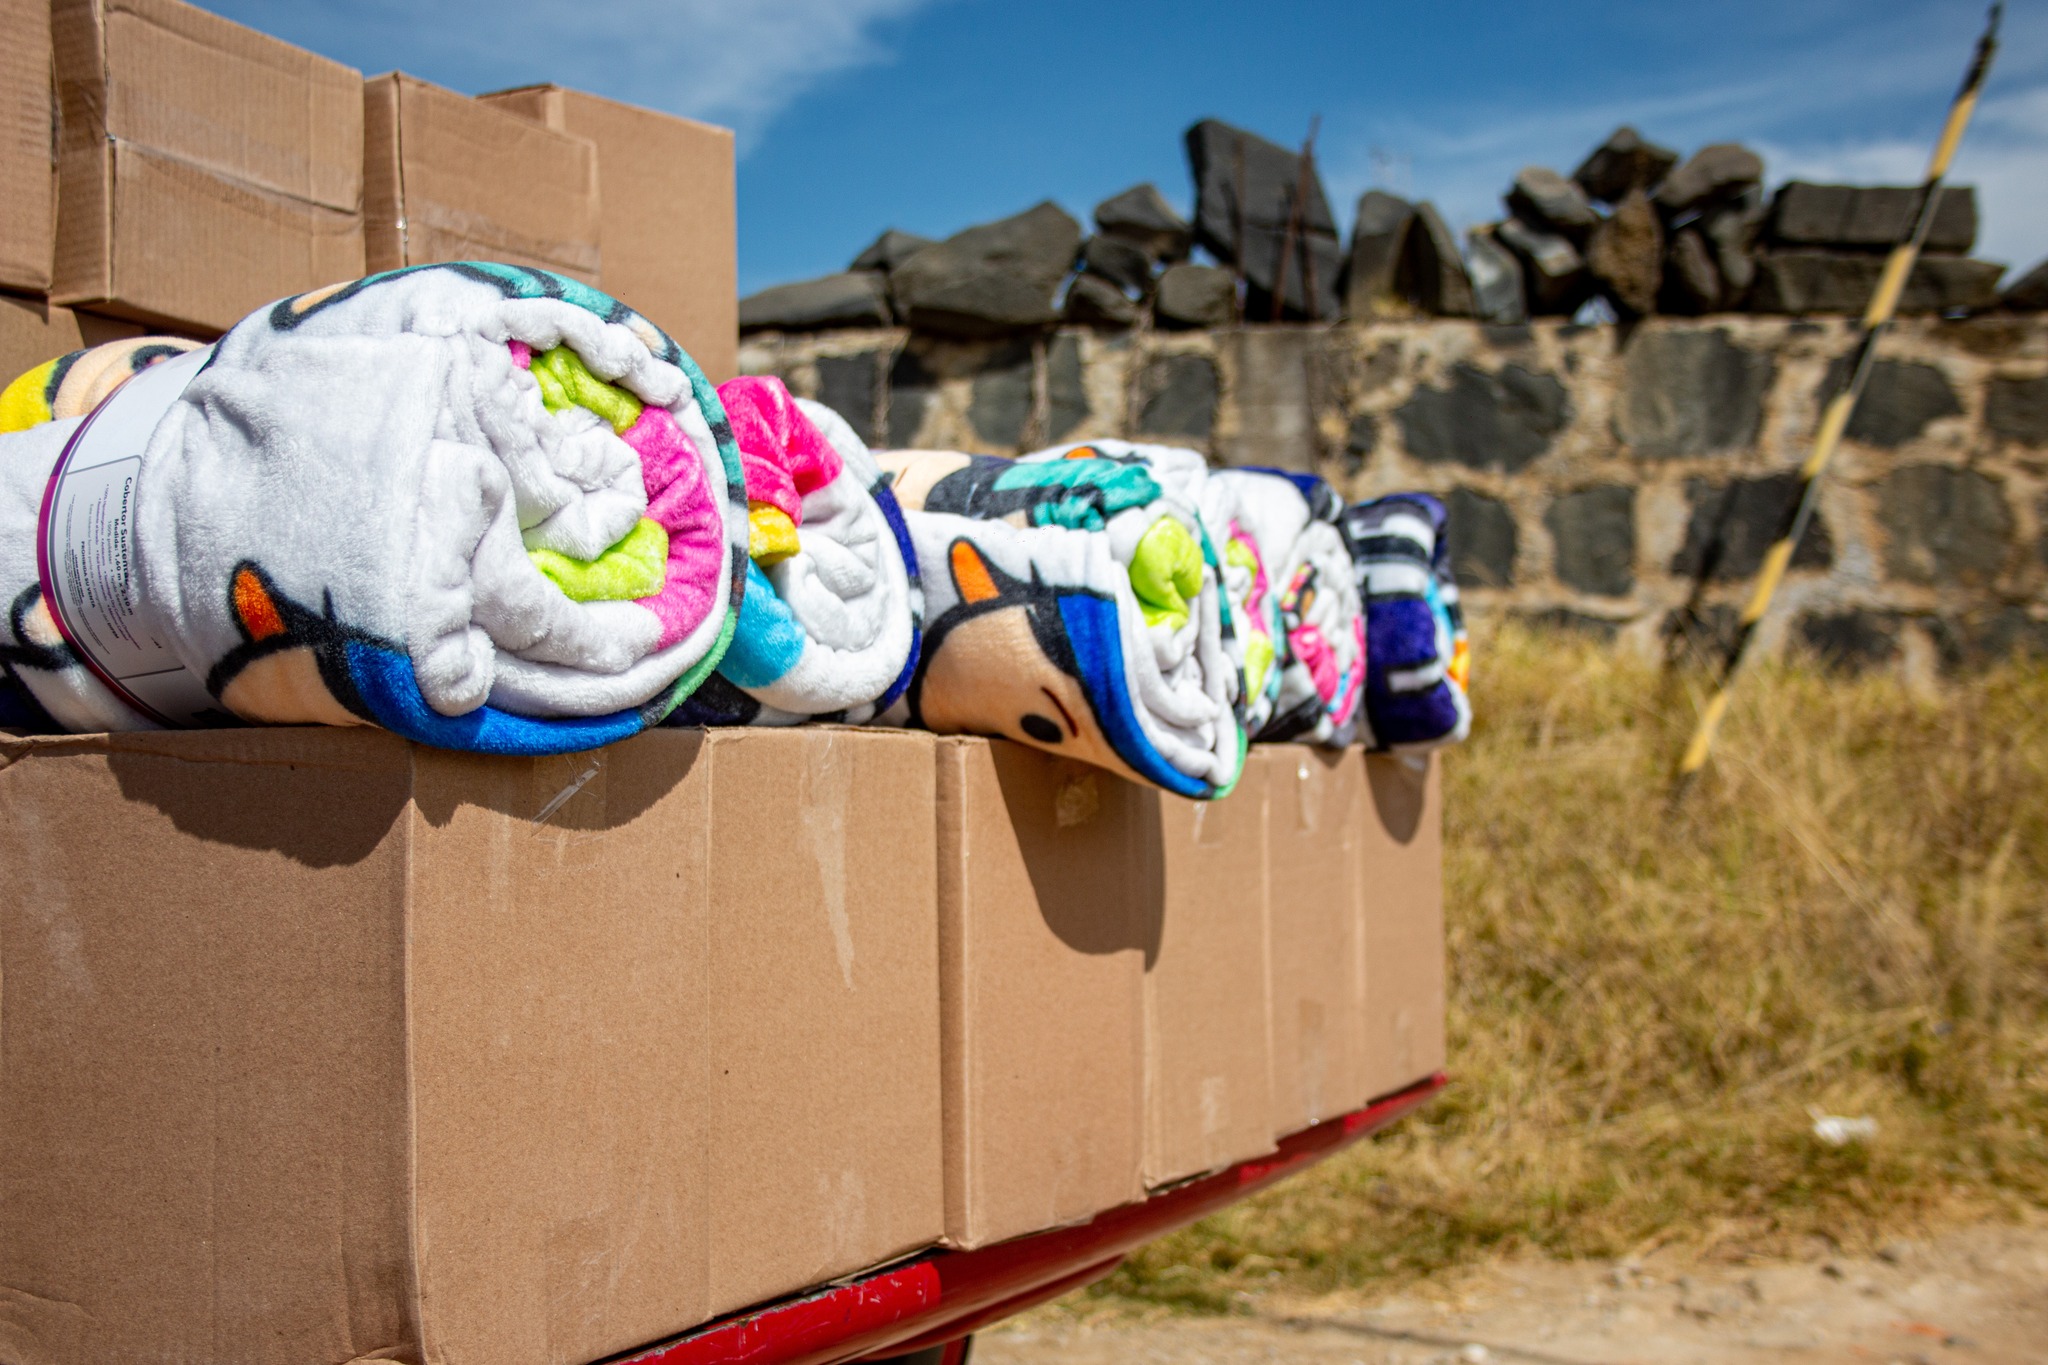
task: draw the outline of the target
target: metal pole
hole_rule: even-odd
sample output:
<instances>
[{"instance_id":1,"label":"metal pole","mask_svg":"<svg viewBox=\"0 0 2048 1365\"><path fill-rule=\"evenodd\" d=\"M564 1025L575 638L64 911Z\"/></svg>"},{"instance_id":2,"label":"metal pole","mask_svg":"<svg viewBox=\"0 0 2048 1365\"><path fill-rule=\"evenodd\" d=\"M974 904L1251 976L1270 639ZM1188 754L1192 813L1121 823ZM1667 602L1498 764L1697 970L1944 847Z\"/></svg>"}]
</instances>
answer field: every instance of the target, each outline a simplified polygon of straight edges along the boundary
<instances>
[{"instance_id":1,"label":"metal pole","mask_svg":"<svg viewBox=\"0 0 2048 1365\"><path fill-rule=\"evenodd\" d=\"M1725 716L1733 684L1759 622L1767 612L1816 507L1819 484L1860 399L1874 365L1876 349L1896 313L1898 302L1930 229L1943 181L1975 108L1994 55L2003 5L1994 2L1963 83L1951 106L1921 189L1919 206L1909 236L1893 249L1864 315L1847 385L1825 405L1809 456L1800 469L1800 486L1781 534L1767 552L1759 576L1721 666L1714 690L1678 766L1672 801L1680 800L1707 761L1720 725Z\"/></svg>"}]
</instances>

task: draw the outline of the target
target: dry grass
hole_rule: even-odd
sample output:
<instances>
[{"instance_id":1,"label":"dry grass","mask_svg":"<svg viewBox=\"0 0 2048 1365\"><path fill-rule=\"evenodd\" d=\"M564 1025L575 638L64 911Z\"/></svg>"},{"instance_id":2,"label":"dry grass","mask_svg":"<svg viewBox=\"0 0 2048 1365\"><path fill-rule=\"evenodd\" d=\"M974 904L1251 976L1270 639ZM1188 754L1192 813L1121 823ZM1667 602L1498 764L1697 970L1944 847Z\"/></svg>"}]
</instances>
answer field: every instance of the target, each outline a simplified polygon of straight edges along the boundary
<instances>
[{"instance_id":1,"label":"dry grass","mask_svg":"<svg viewBox=\"0 0 2048 1365\"><path fill-rule=\"evenodd\" d=\"M1447 891L1452 1090L1384 1137L1134 1256L1097 1297L1216 1310L1246 1289L1317 1291L1409 1278L1510 1251L1613 1257L1669 1240L1730 1254L1787 1250L1818 1238L1849 1248L1946 1218L2048 1203L2048 667L2013 663L1920 696L1892 677L1841 678L1801 664L1758 667L1742 683L1712 770L1677 817L1666 817L1661 796L1695 700L1649 665L1595 645L1503 629L1479 653L1479 731L1448 763ZM1877 1119L1876 1141L1835 1149L1815 1140L1809 1108Z\"/></svg>"}]
</instances>

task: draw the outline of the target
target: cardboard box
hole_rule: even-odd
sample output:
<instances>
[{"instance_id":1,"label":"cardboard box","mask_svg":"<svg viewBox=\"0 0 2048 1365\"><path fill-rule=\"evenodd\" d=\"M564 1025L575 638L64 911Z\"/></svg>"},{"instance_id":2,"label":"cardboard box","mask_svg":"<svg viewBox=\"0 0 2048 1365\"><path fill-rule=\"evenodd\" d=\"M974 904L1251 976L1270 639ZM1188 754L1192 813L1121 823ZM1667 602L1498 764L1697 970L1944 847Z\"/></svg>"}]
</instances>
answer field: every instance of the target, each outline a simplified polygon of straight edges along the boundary
<instances>
[{"instance_id":1,"label":"cardboard box","mask_svg":"<svg viewBox=\"0 0 2048 1365\"><path fill-rule=\"evenodd\" d=\"M937 802L945 1137L946 1236L953 1246L973 1247L1085 1219L1143 1195L1143 968L1160 948L1160 904L1142 893L1132 852L1141 830L1139 788L1094 768L1003 740L950 737L937 741Z\"/></svg>"},{"instance_id":2,"label":"cardboard box","mask_svg":"<svg viewBox=\"0 0 2048 1365\"><path fill-rule=\"evenodd\" d=\"M1360 900L1365 969L1364 1086L1368 1098L1378 1099L1443 1070L1446 1062L1441 760L1434 756L1414 757L1358 753L1354 759L1363 765L1367 808L1360 823L1362 846Z\"/></svg>"},{"instance_id":3,"label":"cardboard box","mask_svg":"<svg viewBox=\"0 0 2048 1365\"><path fill-rule=\"evenodd\" d=\"M0 294L0 389L38 365L84 347L143 334L147 330L139 324L74 311L39 300Z\"/></svg>"},{"instance_id":4,"label":"cardboard box","mask_svg":"<svg viewBox=\"0 0 2048 1365\"><path fill-rule=\"evenodd\" d=\"M50 0L0 0L0 185L6 188L0 196L0 287L40 293L50 286L56 198Z\"/></svg>"},{"instance_id":5,"label":"cardboard box","mask_svg":"<svg viewBox=\"0 0 2048 1365\"><path fill-rule=\"evenodd\" d=\"M936 1121L936 1032L929 1007L885 997L932 992L930 871L917 854L930 806L890 807L932 762L925 737L659 730L591 754L526 761L420 749L379 730L287 728L0 741L0 857L14 892L0 899L0 1359L23 1362L409 1360L496 1365L589 1361L686 1329L711 1313L717 1289L761 1295L938 1231L936 1141L915 1131ZM811 768L826 775L807 794L863 812L858 840L896 838L891 858L815 824L805 836L761 824L762 781L800 799ZM773 1169L813 1183L777 1202L762 1180ZM734 828L766 836L734 861ZM745 1250L718 1245L743 1226ZM815 1131L828 1105L839 1131Z\"/></svg>"},{"instance_id":6,"label":"cardboard box","mask_svg":"<svg viewBox=\"0 0 2048 1365\"><path fill-rule=\"evenodd\" d=\"M1162 909L1158 948L1145 971L1146 1105L1145 1182L1154 1188L1273 1151L1268 927L1266 892L1267 769L1254 764L1227 799L1199 803L1148 789L1139 790L1143 875Z\"/></svg>"},{"instance_id":7,"label":"cardboard box","mask_svg":"<svg viewBox=\"0 0 2048 1365\"><path fill-rule=\"evenodd\" d=\"M647 316L683 346L715 384L737 374L736 213L733 134L731 130L616 102L554 85L538 85L479 96L479 101L594 142L599 156L601 288Z\"/></svg>"},{"instance_id":8,"label":"cardboard box","mask_svg":"<svg viewBox=\"0 0 2048 1365\"><path fill-rule=\"evenodd\" d=\"M367 267L372 272L432 262L486 260L543 268L595 285L600 281L598 161L593 143L400 73L390 73L362 84L364 197Z\"/></svg>"},{"instance_id":9,"label":"cardboard box","mask_svg":"<svg viewBox=\"0 0 2048 1365\"><path fill-rule=\"evenodd\" d=\"M714 1316L813 1285L935 1243L944 1232L933 741L922 732L804 727L714 736L715 791L711 835L712 1055L716 1104L711 1154L710 1307Z\"/></svg>"},{"instance_id":10,"label":"cardboard box","mask_svg":"<svg viewBox=\"0 0 2048 1365\"><path fill-rule=\"evenodd\" d=\"M1299 744L1254 745L1249 763L1263 767L1267 777L1268 831L1267 894L1270 931L1273 1110L1276 1135L1285 1135L1362 1106L1368 1096L1364 1062L1366 956L1359 920L1362 837L1365 819L1364 766L1358 750L1330 751Z\"/></svg>"},{"instance_id":11,"label":"cardboard box","mask_svg":"<svg viewBox=\"0 0 2048 1365\"><path fill-rule=\"evenodd\" d=\"M363 274L360 75L349 68L173 0L53 0L52 17L57 73L59 204L51 299L148 322L222 331L268 301Z\"/></svg>"}]
</instances>

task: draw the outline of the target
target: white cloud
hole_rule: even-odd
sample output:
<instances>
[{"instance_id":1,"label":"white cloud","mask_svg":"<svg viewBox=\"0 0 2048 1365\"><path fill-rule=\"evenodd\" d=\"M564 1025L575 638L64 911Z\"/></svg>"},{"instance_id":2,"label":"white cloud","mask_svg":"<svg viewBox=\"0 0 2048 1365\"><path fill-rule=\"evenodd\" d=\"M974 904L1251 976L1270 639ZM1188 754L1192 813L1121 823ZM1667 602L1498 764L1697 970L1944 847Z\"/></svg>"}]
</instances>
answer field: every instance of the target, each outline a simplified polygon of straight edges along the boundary
<instances>
[{"instance_id":1,"label":"white cloud","mask_svg":"<svg viewBox=\"0 0 2048 1365\"><path fill-rule=\"evenodd\" d=\"M879 26L932 4L933 0L585 0L567 7L555 0L497 0L486 11L466 0L299 0L273 8L272 0L242 0L240 17L346 60L367 61L370 71L397 67L471 91L549 80L603 91L622 99L735 127L744 154L778 115L832 74L887 62L892 54L875 33Z\"/></svg>"},{"instance_id":2,"label":"white cloud","mask_svg":"<svg viewBox=\"0 0 2048 1365\"><path fill-rule=\"evenodd\" d=\"M1378 184L1415 198L1431 198L1459 228L1501 216L1500 198L1522 165L1547 165L1567 172L1618 124L1631 123L1647 136L1688 152L1709 142L1739 140L1763 155L1772 184L1795 178L1855 183L1915 184L1923 177L1947 98L1962 70L1947 71L1923 49L1895 38L1886 51L1790 52L1736 84L1699 79L1648 99L1542 103L1533 107L1424 110L1398 120L1333 120L1322 144L1325 178L1342 217L1359 192ZM2048 44L2039 24L2015 35L2009 22L2005 49L1949 179L1978 187L1981 225L1977 253L2023 269L2048 253ZM1924 136L1817 134L1807 130L1853 128L1867 120L1890 128L1902 108L1929 111Z\"/></svg>"}]
</instances>

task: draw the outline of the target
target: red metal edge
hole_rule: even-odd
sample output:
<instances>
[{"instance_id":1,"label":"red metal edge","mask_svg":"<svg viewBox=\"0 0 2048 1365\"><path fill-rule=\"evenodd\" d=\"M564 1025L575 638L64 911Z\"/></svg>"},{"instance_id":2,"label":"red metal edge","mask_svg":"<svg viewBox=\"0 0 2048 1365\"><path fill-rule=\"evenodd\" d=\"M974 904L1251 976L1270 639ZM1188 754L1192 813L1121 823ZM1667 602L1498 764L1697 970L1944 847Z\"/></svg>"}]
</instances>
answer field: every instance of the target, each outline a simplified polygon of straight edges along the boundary
<instances>
[{"instance_id":1,"label":"red metal edge","mask_svg":"<svg viewBox=\"0 0 2048 1365\"><path fill-rule=\"evenodd\" d=\"M891 1344L882 1359L909 1354L937 1345L958 1341L986 1326L1100 1281L1123 1264L1124 1256L1120 1254L1017 1296L1005 1299L962 1317L950 1317L943 1325L912 1339Z\"/></svg>"},{"instance_id":2,"label":"red metal edge","mask_svg":"<svg viewBox=\"0 0 2048 1365\"><path fill-rule=\"evenodd\" d=\"M949 1341L1106 1275L1132 1248L1200 1218L1333 1154L1406 1115L1444 1087L1448 1077L1439 1072L1401 1091L1282 1139L1275 1153L1159 1192L1135 1204L1106 1211L1085 1224L1043 1232L970 1251L935 1251L924 1258L700 1328L678 1338L612 1358L615 1365L832 1365Z\"/></svg>"}]
</instances>

